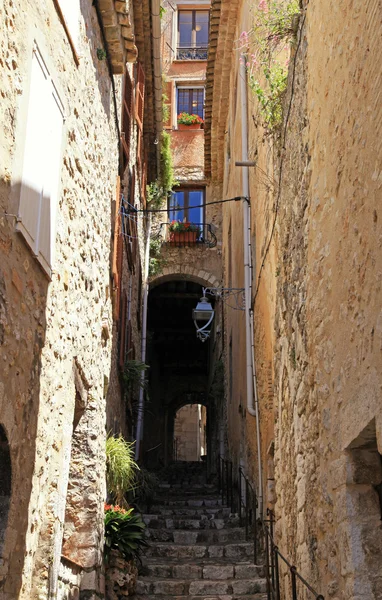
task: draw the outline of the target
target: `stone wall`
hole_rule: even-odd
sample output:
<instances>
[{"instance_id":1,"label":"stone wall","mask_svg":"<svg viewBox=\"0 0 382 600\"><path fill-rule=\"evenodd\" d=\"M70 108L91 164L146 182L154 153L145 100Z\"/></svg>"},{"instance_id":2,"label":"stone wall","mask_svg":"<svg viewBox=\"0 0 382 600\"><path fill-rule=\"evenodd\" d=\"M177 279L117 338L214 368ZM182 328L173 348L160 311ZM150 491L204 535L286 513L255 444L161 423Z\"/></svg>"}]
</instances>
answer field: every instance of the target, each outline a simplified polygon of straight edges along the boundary
<instances>
[{"instance_id":1,"label":"stone wall","mask_svg":"<svg viewBox=\"0 0 382 600\"><path fill-rule=\"evenodd\" d=\"M205 418L205 408L198 405L186 405L177 411L175 418L174 429L175 451L175 456L177 460L190 461L199 461L202 453L202 447L205 453L204 424L203 422L202 413Z\"/></svg>"},{"instance_id":2,"label":"stone wall","mask_svg":"<svg viewBox=\"0 0 382 600\"><path fill-rule=\"evenodd\" d=\"M340 2L334 8L325 1L304 6L289 66L289 82L284 104L284 125L279 135L269 136L261 126L256 98L249 96L249 158L257 163L250 171L250 189L255 267L253 276L256 366L261 422L261 452L267 504L275 508L277 540L281 550L320 593L336 600L379 598L381 594L380 563L381 547L379 486L381 482L381 311L378 301L382 266L381 231L378 204L382 181L375 160L381 153L377 66L379 62L377 4L372 0L361 7ZM215 83L212 111L211 180L219 180L219 171L224 164L224 177L220 178L221 190L227 197L238 194L242 184L241 171L233 165L241 156L241 110L237 54L230 55L231 65L217 52L219 81ZM255 419L245 414L244 326L240 315L226 309L224 329L227 403L228 445L236 463L241 460L256 481L257 461ZM225 204L223 215L224 285L242 285L242 220L237 205ZM251 13L243 4L236 14L236 33L232 34L223 18L218 45L239 38L241 32L251 30ZM223 90L230 90L228 120L219 112ZM290 583L283 570L281 578L284 595L288 596ZM234 3L221 3L221 14L234 10ZM220 129L226 131L225 146L216 138Z\"/></svg>"},{"instance_id":3,"label":"stone wall","mask_svg":"<svg viewBox=\"0 0 382 600\"><path fill-rule=\"evenodd\" d=\"M61 572L61 546L65 527L65 554L78 571L87 570L87 579L81 578L81 592L91 599L96 591L89 575L100 567L103 529L105 414L105 380L110 374L111 336L105 335L112 322L109 268L110 258L111 207L114 200L118 163L118 144L111 84L106 62L97 59L97 49L103 46L95 11L91 3L81 2L79 49L80 57L78 66L53 2L26 2L22 10L9 0L5 0L0 7L1 74L0 83L2 98L0 113L2 135L0 145L1 180L0 184L1 310L0 420L9 441L12 464L12 496L0 570L0 597L5 600L43 598L77 584ZM39 47L65 107L65 118L60 193L57 211L56 261L50 281L20 235L15 232L15 219L6 213L17 214L32 51L34 38L38 40ZM73 523L82 525L72 530Z\"/></svg>"}]
</instances>

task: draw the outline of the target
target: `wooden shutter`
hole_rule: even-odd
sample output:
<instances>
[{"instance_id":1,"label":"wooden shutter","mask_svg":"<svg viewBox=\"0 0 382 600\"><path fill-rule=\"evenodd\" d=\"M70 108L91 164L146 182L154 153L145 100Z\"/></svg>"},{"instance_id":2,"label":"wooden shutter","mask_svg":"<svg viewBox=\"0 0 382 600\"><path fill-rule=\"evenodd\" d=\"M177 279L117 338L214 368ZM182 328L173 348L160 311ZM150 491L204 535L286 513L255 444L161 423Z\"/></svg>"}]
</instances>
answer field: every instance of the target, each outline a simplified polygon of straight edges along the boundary
<instances>
[{"instance_id":1,"label":"wooden shutter","mask_svg":"<svg viewBox=\"0 0 382 600\"><path fill-rule=\"evenodd\" d=\"M61 152L64 112L62 104L50 77L49 72L37 47L35 46L32 59L31 80L28 109L19 210L17 228L22 234L45 270L50 274L54 256L55 238L55 226L61 165Z\"/></svg>"},{"instance_id":2,"label":"wooden shutter","mask_svg":"<svg viewBox=\"0 0 382 600\"><path fill-rule=\"evenodd\" d=\"M131 121L133 106L133 88L132 81L130 75L128 71L126 71L125 78L124 92L123 96L122 117L122 142L124 162L124 167L125 169L129 161L130 150L131 134Z\"/></svg>"},{"instance_id":3,"label":"wooden shutter","mask_svg":"<svg viewBox=\"0 0 382 600\"><path fill-rule=\"evenodd\" d=\"M143 129L144 105L145 82L145 78L144 71L140 62L139 62L137 66L137 74L136 97L136 118L138 125L141 130Z\"/></svg>"},{"instance_id":4,"label":"wooden shutter","mask_svg":"<svg viewBox=\"0 0 382 600\"><path fill-rule=\"evenodd\" d=\"M126 240L127 244L127 253L128 263L131 271L134 272L138 230L137 229L137 223L136 225L137 215L134 213L130 213L130 218L127 219L127 223L126 230L127 236ZM129 185L129 211L135 206L135 170L133 170L130 180Z\"/></svg>"},{"instance_id":5,"label":"wooden shutter","mask_svg":"<svg viewBox=\"0 0 382 600\"><path fill-rule=\"evenodd\" d=\"M114 227L113 254L112 261L113 292L113 307L114 305L113 315L115 320L119 320L120 306L120 290L122 275L122 260L123 256L122 233L122 227L120 205L120 177L117 178L116 193L116 203Z\"/></svg>"}]
</instances>

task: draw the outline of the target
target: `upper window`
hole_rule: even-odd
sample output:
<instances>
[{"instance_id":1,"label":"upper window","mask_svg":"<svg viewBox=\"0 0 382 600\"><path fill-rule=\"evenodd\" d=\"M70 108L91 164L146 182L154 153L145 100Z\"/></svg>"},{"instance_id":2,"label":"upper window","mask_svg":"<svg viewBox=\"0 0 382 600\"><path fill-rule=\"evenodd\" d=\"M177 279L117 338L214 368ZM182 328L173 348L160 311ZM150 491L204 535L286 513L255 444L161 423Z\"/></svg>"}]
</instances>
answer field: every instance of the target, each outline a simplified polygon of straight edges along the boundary
<instances>
[{"instance_id":1,"label":"upper window","mask_svg":"<svg viewBox=\"0 0 382 600\"><path fill-rule=\"evenodd\" d=\"M178 14L178 37L177 60L207 60L207 53L209 29L209 12L204 10L180 10Z\"/></svg>"},{"instance_id":2,"label":"upper window","mask_svg":"<svg viewBox=\"0 0 382 600\"><path fill-rule=\"evenodd\" d=\"M191 114L195 114L204 119L204 88L183 88L179 87L177 90L177 114L184 112Z\"/></svg>"},{"instance_id":3,"label":"upper window","mask_svg":"<svg viewBox=\"0 0 382 600\"><path fill-rule=\"evenodd\" d=\"M22 234L47 273L51 274L55 241L55 226L61 168L61 151L64 114L63 106L46 65L36 45L33 52L30 91L24 148L24 154L17 228Z\"/></svg>"},{"instance_id":4,"label":"upper window","mask_svg":"<svg viewBox=\"0 0 382 600\"><path fill-rule=\"evenodd\" d=\"M186 221L192 223L203 224L203 218L204 210L203 212L204 196L204 189L184 189L175 191L172 193L169 205L169 217L170 221L176 220L179 221Z\"/></svg>"}]
</instances>

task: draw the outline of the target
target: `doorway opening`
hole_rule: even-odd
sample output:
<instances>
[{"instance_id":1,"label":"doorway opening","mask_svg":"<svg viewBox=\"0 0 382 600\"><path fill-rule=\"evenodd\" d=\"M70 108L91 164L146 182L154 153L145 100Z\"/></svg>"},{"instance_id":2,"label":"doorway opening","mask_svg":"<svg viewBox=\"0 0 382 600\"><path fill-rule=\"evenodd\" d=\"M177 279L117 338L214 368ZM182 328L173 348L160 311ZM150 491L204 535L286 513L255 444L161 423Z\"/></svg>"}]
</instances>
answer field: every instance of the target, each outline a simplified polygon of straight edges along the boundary
<instances>
[{"instance_id":1,"label":"doorway opening","mask_svg":"<svg viewBox=\"0 0 382 600\"><path fill-rule=\"evenodd\" d=\"M200 404L187 404L178 410L175 415L174 428L174 461L190 461L197 462L206 460L207 448L207 412L206 407Z\"/></svg>"}]
</instances>

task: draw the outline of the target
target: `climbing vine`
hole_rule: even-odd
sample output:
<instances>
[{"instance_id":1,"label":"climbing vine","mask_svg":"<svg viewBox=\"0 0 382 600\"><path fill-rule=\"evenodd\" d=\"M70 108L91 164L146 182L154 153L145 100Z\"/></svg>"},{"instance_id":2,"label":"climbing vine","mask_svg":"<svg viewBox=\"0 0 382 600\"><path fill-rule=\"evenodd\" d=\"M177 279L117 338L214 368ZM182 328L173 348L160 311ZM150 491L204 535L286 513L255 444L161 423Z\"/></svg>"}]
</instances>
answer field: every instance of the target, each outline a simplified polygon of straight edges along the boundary
<instances>
[{"instance_id":1,"label":"climbing vine","mask_svg":"<svg viewBox=\"0 0 382 600\"><path fill-rule=\"evenodd\" d=\"M240 60L244 62L248 75L248 84L259 102L260 112L265 128L269 131L273 131L279 128L282 122L283 114L283 98L287 84L289 58L287 54L288 46L294 43L300 10L298 0L260 0L259 4L253 8L253 28L249 31L243 31L239 40L239 49L242 55Z\"/></svg>"}]
</instances>

